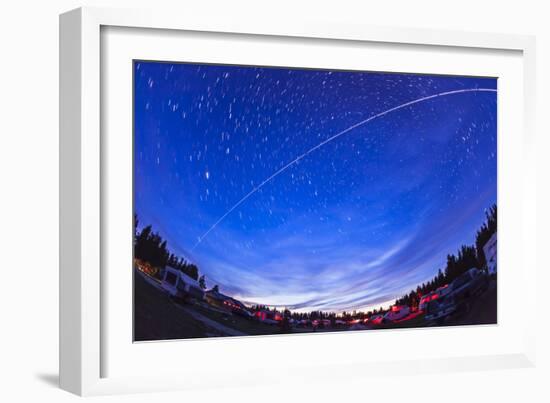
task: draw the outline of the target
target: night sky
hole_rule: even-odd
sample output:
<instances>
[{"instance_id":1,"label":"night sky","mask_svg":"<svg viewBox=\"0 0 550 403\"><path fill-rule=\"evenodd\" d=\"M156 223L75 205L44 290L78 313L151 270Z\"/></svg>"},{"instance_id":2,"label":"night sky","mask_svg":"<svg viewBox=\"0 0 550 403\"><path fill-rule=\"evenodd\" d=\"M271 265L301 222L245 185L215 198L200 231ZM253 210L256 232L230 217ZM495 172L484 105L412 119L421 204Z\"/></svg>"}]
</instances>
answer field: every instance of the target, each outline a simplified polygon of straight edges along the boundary
<instances>
[{"instance_id":1,"label":"night sky","mask_svg":"<svg viewBox=\"0 0 550 403\"><path fill-rule=\"evenodd\" d=\"M476 230L483 222L485 210L497 201L496 148L496 92L478 91L445 95L400 108L350 130L317 148L322 142L372 116L408 102L442 92L474 88L496 89L497 79L404 74L135 62L135 135L134 202L141 226L151 224L168 242L169 249L197 265L210 286L218 283L221 291L244 301L301 310L323 309L330 312L383 306L435 275L444 266L447 254L456 252L461 244L473 244ZM300 160L276 172L301 156Z\"/></svg>"}]
</instances>

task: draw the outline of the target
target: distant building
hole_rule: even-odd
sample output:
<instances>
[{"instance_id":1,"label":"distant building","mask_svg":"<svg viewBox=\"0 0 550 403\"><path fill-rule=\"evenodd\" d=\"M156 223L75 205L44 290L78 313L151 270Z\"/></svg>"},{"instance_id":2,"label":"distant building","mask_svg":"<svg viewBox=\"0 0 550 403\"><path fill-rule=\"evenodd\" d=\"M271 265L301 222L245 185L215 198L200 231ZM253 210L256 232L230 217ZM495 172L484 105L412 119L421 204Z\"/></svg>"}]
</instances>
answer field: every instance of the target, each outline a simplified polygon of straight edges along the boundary
<instances>
[{"instance_id":1,"label":"distant building","mask_svg":"<svg viewBox=\"0 0 550 403\"><path fill-rule=\"evenodd\" d=\"M487 242L484 246L483 249L489 273L492 274L496 274L497 270L497 232L495 232Z\"/></svg>"}]
</instances>

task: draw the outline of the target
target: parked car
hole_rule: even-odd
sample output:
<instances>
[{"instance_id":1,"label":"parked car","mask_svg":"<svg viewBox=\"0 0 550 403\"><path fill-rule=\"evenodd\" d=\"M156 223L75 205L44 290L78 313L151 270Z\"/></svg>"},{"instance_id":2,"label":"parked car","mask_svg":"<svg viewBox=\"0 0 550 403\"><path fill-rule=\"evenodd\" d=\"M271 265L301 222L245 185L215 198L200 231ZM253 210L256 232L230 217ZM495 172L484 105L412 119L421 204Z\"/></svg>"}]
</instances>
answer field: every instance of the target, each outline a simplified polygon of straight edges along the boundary
<instances>
[{"instance_id":1,"label":"parked car","mask_svg":"<svg viewBox=\"0 0 550 403\"><path fill-rule=\"evenodd\" d=\"M391 307L391 308L384 316L384 320L387 321L391 322L399 320L405 318L410 313L410 309L408 306L400 305L395 305Z\"/></svg>"},{"instance_id":2,"label":"parked car","mask_svg":"<svg viewBox=\"0 0 550 403\"><path fill-rule=\"evenodd\" d=\"M450 293L451 289L449 286L449 284L444 284L446 285L441 286L436 289L436 294L437 292L440 297L443 297Z\"/></svg>"},{"instance_id":3,"label":"parked car","mask_svg":"<svg viewBox=\"0 0 550 403\"><path fill-rule=\"evenodd\" d=\"M426 314L424 319L427 321L433 321L438 324L442 324L446 318L454 314L459 310L459 306L451 295L444 297L435 299L430 301L427 305L425 309Z\"/></svg>"},{"instance_id":4,"label":"parked car","mask_svg":"<svg viewBox=\"0 0 550 403\"><path fill-rule=\"evenodd\" d=\"M437 297L436 298L432 298L435 294L435 292L431 292L421 297L419 304L419 310L425 312L427 307L429 303L432 299L436 299Z\"/></svg>"},{"instance_id":5,"label":"parked car","mask_svg":"<svg viewBox=\"0 0 550 403\"><path fill-rule=\"evenodd\" d=\"M450 293L452 288L448 285L450 284L446 284L429 293L421 297L419 304L419 310L421 311L425 311L427 306L430 301L440 298L444 297Z\"/></svg>"},{"instance_id":6,"label":"parked car","mask_svg":"<svg viewBox=\"0 0 550 403\"><path fill-rule=\"evenodd\" d=\"M282 316L276 312L265 310L261 310L254 313L254 317L259 321L263 323L275 325L279 323L282 319Z\"/></svg>"},{"instance_id":7,"label":"parked car","mask_svg":"<svg viewBox=\"0 0 550 403\"><path fill-rule=\"evenodd\" d=\"M370 324L379 325L383 323L384 323L384 316L380 314L376 314L378 315L374 315L369 318L369 322Z\"/></svg>"},{"instance_id":8,"label":"parked car","mask_svg":"<svg viewBox=\"0 0 550 403\"><path fill-rule=\"evenodd\" d=\"M487 289L489 282L486 273L476 268L472 268L459 276L450 284L449 289L450 287L449 295L452 295L455 300L462 300L467 299L474 295L479 295Z\"/></svg>"},{"instance_id":9,"label":"parked car","mask_svg":"<svg viewBox=\"0 0 550 403\"><path fill-rule=\"evenodd\" d=\"M247 309L246 309L239 307L237 308L233 308L232 311L235 315L243 317L247 319L253 319L255 318L253 314Z\"/></svg>"}]
</instances>

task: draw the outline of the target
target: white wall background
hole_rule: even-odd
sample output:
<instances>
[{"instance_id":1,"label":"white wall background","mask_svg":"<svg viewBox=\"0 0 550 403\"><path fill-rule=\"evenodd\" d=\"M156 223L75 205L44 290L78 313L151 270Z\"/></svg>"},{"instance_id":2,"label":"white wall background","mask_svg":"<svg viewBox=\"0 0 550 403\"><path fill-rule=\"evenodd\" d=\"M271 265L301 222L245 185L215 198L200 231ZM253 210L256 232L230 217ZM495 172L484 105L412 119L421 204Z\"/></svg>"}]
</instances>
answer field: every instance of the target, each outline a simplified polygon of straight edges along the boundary
<instances>
[{"instance_id":1,"label":"white wall background","mask_svg":"<svg viewBox=\"0 0 550 403\"><path fill-rule=\"evenodd\" d=\"M13 0L2 4L0 15L0 233L0 265L4 275L0 287L0 399L7 402L29 401L54 402L75 401L76 397L57 389L58 325L58 70L58 14L81 5L120 7L178 7L185 13L206 12L231 16L231 13L266 13L283 21L287 14L311 14L321 18L371 24L533 34L537 36L539 84L537 98L539 145L539 162L548 157L550 127L546 120L550 105L544 94L550 89L548 74L550 70L550 11L545 9L545 2L525 0L516 2L465 0L444 2L440 0L334 1L276 0L265 6L262 1L234 1L198 0L191 2L163 0L76 1L70 0L41 1L37 0ZM345 384L313 384L290 390L284 387L220 390L93 398L102 401L130 402L169 401L225 401L256 402L309 400L332 402L338 400L427 401L431 395L446 402L481 401L550 401L550 360L548 315L542 315L539 325L538 366L534 369L428 376L411 375L397 379L385 377L351 380ZM542 230L550 224L548 211L550 175L542 170L539 174L539 222L538 243L541 257L547 247ZM546 296L541 285L539 307L525 307L548 313ZM543 271L538 284L548 284L549 274Z\"/></svg>"}]
</instances>

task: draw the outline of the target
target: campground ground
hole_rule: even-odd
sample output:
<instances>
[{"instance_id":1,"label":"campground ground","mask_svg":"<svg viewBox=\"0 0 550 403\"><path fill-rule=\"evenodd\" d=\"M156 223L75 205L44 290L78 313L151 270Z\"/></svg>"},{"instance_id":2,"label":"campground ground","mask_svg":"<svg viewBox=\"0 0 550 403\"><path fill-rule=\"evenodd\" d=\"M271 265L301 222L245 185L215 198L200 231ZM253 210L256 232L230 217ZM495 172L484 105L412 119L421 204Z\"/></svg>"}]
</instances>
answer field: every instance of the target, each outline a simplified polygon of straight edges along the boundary
<instances>
[{"instance_id":1,"label":"campground ground","mask_svg":"<svg viewBox=\"0 0 550 403\"><path fill-rule=\"evenodd\" d=\"M143 274L136 271L134 278L134 341L143 341L180 339L210 337L256 335L279 333L278 327L254 321L207 308L198 304L186 304L177 302L171 299L150 280L145 278Z\"/></svg>"},{"instance_id":2,"label":"campground ground","mask_svg":"<svg viewBox=\"0 0 550 403\"><path fill-rule=\"evenodd\" d=\"M177 302L168 297L160 288L158 283L153 279L140 272L136 271L134 278L134 341L145 341L232 336L281 334L280 326L267 324L211 308L205 303L185 303ZM497 296L496 281L492 280L487 290L481 295L473 299L469 311L450 318L445 322L445 326L492 324L496 323L497 317ZM401 322L368 327L366 329L385 329L425 327L434 325L425 320L423 315L419 315L411 319ZM298 328L291 331L295 333L304 333L313 332L312 328ZM318 329L317 332L340 331L344 329Z\"/></svg>"}]
</instances>

